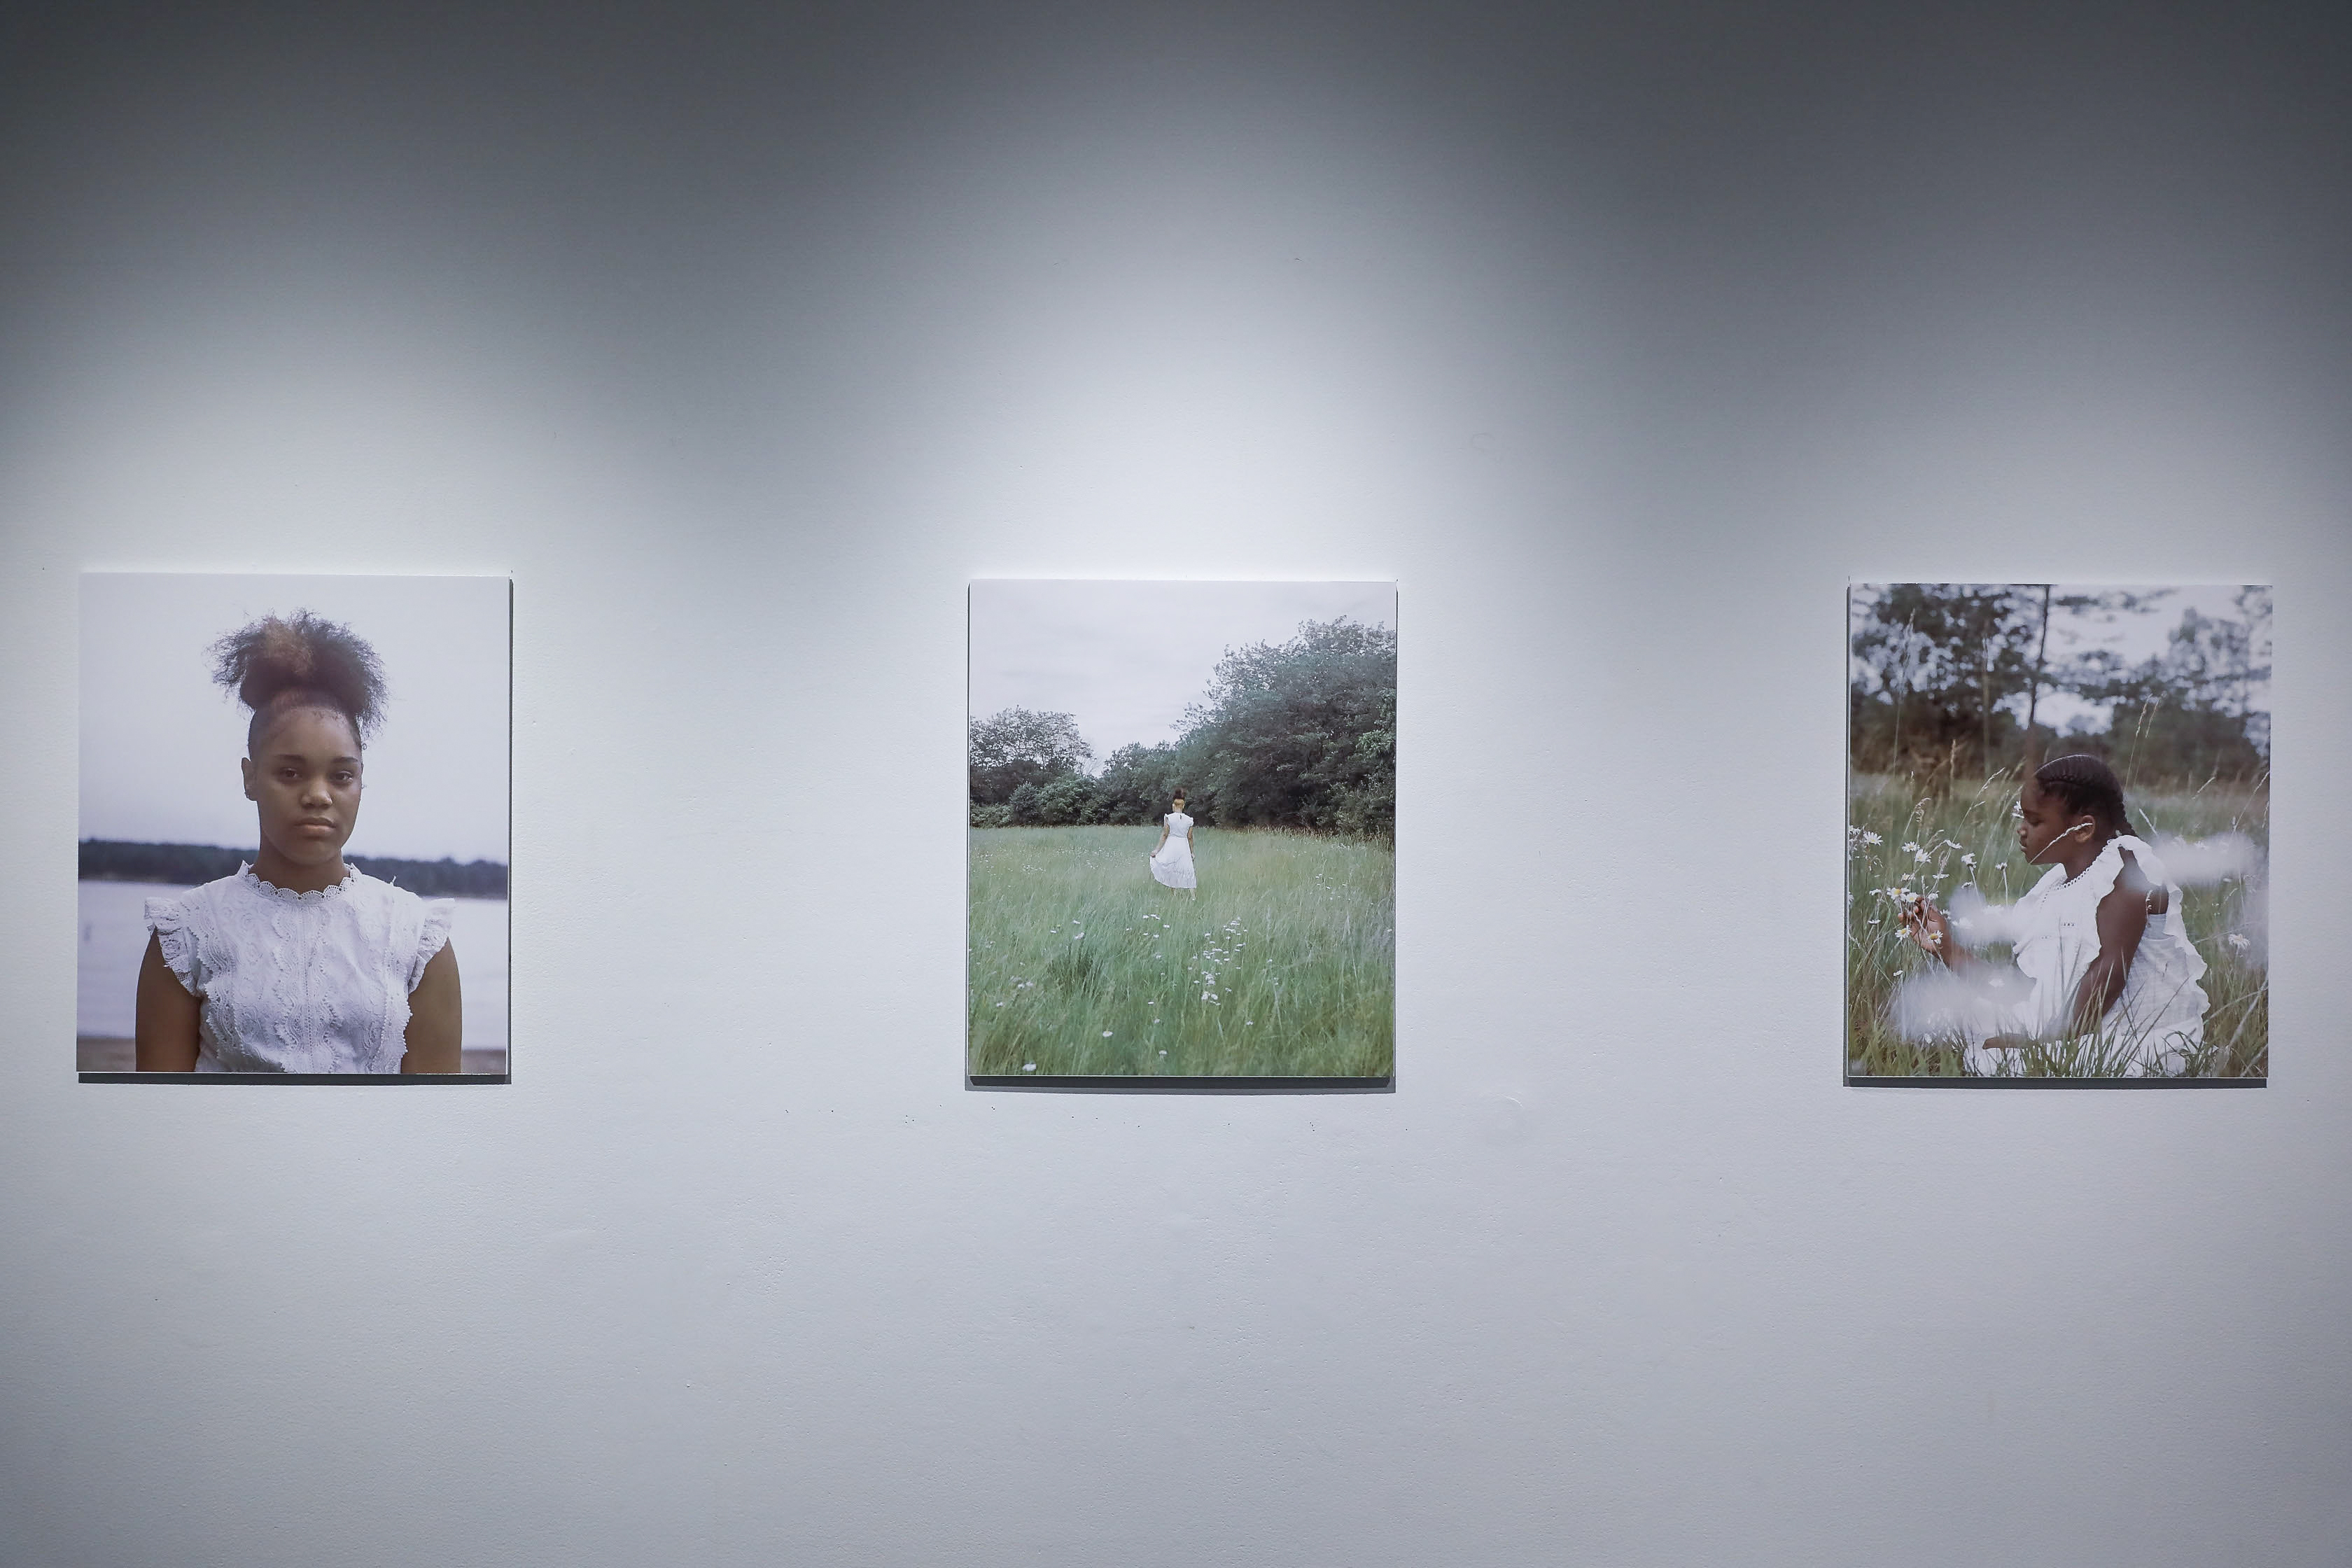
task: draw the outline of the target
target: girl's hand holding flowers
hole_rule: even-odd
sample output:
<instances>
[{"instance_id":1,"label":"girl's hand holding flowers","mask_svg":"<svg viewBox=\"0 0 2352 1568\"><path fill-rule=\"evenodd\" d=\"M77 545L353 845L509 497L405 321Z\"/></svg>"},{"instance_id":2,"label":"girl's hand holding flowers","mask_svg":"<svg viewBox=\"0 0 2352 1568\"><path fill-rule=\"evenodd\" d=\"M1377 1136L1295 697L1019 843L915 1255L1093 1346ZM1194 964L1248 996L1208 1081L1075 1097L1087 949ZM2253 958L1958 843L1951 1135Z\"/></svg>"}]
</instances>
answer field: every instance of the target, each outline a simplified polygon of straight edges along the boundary
<instances>
[{"instance_id":1,"label":"girl's hand holding flowers","mask_svg":"<svg viewBox=\"0 0 2352 1568\"><path fill-rule=\"evenodd\" d=\"M1922 896L1906 898L1901 913L1901 919L1906 935L1924 951L1941 956L1948 952L1949 928L1946 918L1931 900Z\"/></svg>"}]
</instances>

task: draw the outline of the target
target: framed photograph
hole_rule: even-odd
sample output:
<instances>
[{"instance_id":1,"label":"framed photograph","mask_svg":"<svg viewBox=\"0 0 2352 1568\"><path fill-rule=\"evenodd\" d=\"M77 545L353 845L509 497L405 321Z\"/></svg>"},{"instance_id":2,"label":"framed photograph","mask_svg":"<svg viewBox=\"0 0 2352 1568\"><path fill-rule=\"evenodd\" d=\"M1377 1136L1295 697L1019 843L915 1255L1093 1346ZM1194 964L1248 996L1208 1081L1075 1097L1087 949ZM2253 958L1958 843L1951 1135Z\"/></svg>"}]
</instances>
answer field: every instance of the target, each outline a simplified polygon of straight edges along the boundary
<instances>
[{"instance_id":1,"label":"framed photograph","mask_svg":"<svg viewBox=\"0 0 2352 1568\"><path fill-rule=\"evenodd\" d=\"M503 1082L508 1074L510 584L504 578L91 574L81 578L78 1068L84 1081Z\"/></svg>"},{"instance_id":2,"label":"framed photograph","mask_svg":"<svg viewBox=\"0 0 2352 1568\"><path fill-rule=\"evenodd\" d=\"M1128 1089L1384 1089L1394 1073L1394 887L1397 639L1392 583L982 581L971 587L968 783L968 1079L976 1086Z\"/></svg>"},{"instance_id":3,"label":"framed photograph","mask_svg":"<svg viewBox=\"0 0 2352 1568\"><path fill-rule=\"evenodd\" d=\"M2265 585L2132 587L2021 584L1893 584L1850 587L1846 861L1846 1079L1851 1083L2011 1086L2261 1087L2268 1073L2266 911L2270 783L2271 592Z\"/></svg>"}]
</instances>

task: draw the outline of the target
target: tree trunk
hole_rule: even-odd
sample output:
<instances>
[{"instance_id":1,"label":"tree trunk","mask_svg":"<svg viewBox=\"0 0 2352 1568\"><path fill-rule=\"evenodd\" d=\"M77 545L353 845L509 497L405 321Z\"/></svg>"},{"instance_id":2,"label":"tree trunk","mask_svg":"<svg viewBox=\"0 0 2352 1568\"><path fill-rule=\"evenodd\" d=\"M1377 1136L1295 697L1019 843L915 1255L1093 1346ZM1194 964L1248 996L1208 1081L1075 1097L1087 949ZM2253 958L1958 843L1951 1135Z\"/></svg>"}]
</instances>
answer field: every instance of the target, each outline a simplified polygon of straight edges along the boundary
<instances>
[{"instance_id":1,"label":"tree trunk","mask_svg":"<svg viewBox=\"0 0 2352 1568\"><path fill-rule=\"evenodd\" d=\"M2029 695L2029 703L2022 756L2023 764L2029 772L2039 768L2043 759L2036 736L2039 688L2045 666L2047 637L2052 589L2050 584L2043 584L2040 632Z\"/></svg>"},{"instance_id":2,"label":"tree trunk","mask_svg":"<svg viewBox=\"0 0 2352 1568\"><path fill-rule=\"evenodd\" d=\"M1989 776L1993 767L1993 753L1991 742L1991 721L1992 714L1991 679L1994 656L1994 645L1989 641L1984 645L1980 660L1981 769Z\"/></svg>"}]
</instances>

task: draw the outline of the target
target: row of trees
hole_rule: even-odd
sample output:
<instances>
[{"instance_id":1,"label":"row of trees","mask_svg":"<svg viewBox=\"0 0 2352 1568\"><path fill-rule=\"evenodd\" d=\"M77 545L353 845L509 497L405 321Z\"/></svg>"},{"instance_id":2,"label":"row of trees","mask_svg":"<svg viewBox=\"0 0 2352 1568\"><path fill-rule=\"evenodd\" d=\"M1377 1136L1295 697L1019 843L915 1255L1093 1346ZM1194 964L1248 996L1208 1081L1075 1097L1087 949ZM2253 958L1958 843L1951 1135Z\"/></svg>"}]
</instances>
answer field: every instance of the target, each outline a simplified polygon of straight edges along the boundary
<instances>
[{"instance_id":1,"label":"row of trees","mask_svg":"<svg viewBox=\"0 0 2352 1568\"><path fill-rule=\"evenodd\" d=\"M2235 619L2185 609L2161 652L2131 665L2107 647L2069 651L2063 632L2072 626L2162 612L2164 591L2065 594L2037 584L1896 584L1859 606L1853 629L1849 734L1853 766L1866 773L1948 769L1981 773L2069 751L2096 752L2136 778L2187 780L2250 777L2267 769L2269 750L2270 596L2267 588L2246 587L2234 595ZM2107 708L2108 723L2053 731L2042 705L2054 692ZM2053 624L2062 628L2060 647L2052 647Z\"/></svg>"},{"instance_id":2,"label":"row of trees","mask_svg":"<svg viewBox=\"0 0 2352 1568\"><path fill-rule=\"evenodd\" d=\"M1202 700L1187 709L1181 733L1170 743L1121 746L1089 774L1093 753L1070 715L1014 708L970 724L971 819L976 826L1157 822L1177 786L1187 789L1189 814L1206 825L1287 826L1372 838L1392 837L1395 804L1396 638L1393 630L1342 620L1304 623L1289 640L1227 650Z\"/></svg>"},{"instance_id":3,"label":"row of trees","mask_svg":"<svg viewBox=\"0 0 2352 1568\"><path fill-rule=\"evenodd\" d=\"M127 842L89 839L79 843L79 879L86 880L136 881L193 887L233 874L254 858L254 852L211 846ZM508 867L483 859L462 863L450 858L425 861L371 856L346 856L347 864L424 897L507 898Z\"/></svg>"}]
</instances>

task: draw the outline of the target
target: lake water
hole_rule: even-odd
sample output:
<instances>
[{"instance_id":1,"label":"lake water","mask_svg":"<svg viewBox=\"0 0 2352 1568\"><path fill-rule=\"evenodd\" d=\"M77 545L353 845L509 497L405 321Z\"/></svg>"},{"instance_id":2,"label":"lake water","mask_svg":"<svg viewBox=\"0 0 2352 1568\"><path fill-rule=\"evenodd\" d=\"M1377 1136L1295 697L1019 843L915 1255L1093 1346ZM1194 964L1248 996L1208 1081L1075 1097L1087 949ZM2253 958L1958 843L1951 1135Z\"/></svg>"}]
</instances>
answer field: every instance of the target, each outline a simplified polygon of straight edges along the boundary
<instances>
[{"instance_id":1,"label":"lake water","mask_svg":"<svg viewBox=\"0 0 2352 1568\"><path fill-rule=\"evenodd\" d=\"M150 934L143 921L143 901L150 897L172 897L186 889L170 885L95 880L79 883L78 1035L127 1039L133 1034L136 976ZM469 1053L508 1047L508 903L504 900L457 899L451 936L460 966L465 1044Z\"/></svg>"}]
</instances>

